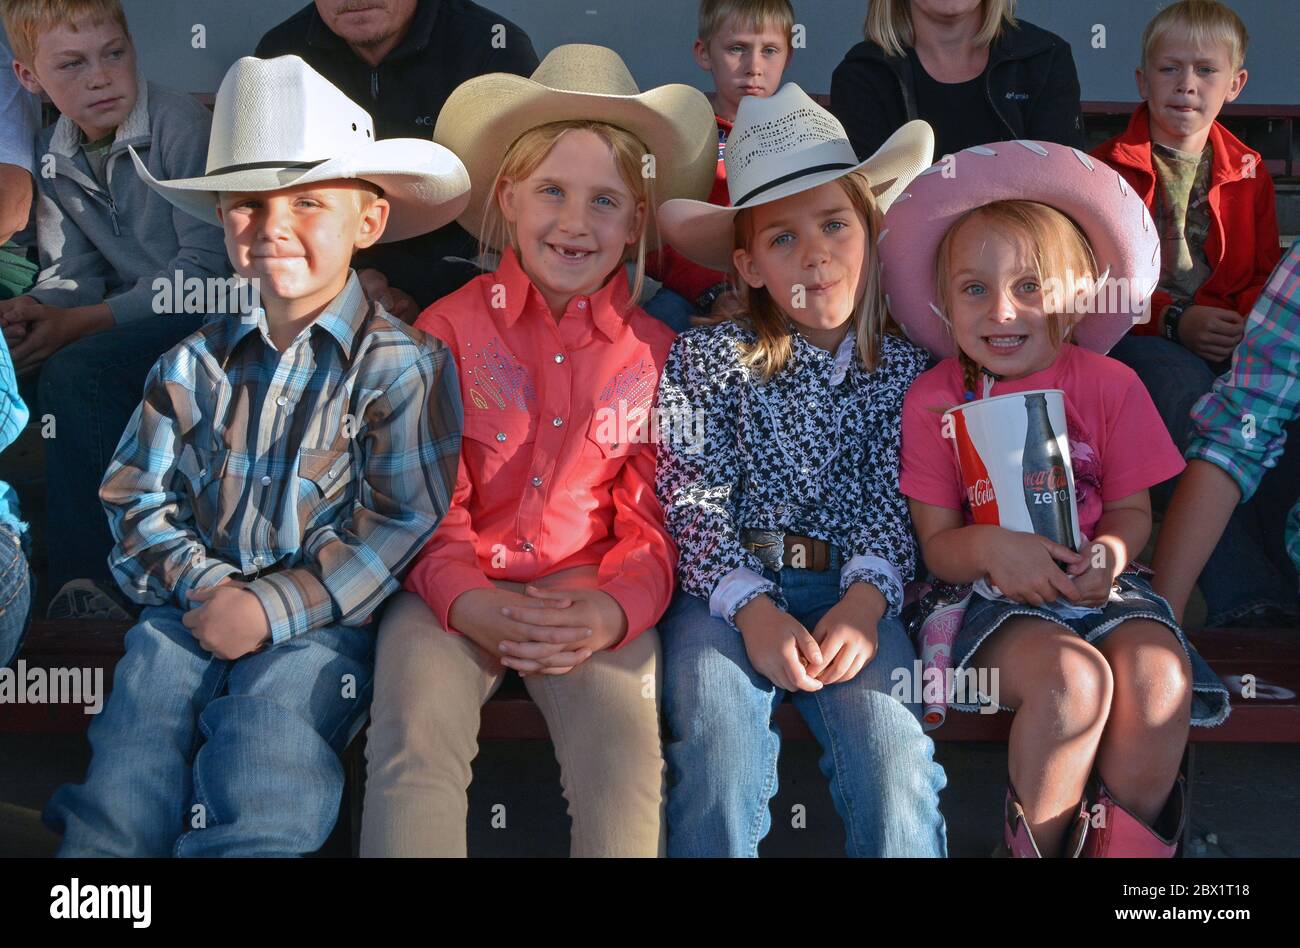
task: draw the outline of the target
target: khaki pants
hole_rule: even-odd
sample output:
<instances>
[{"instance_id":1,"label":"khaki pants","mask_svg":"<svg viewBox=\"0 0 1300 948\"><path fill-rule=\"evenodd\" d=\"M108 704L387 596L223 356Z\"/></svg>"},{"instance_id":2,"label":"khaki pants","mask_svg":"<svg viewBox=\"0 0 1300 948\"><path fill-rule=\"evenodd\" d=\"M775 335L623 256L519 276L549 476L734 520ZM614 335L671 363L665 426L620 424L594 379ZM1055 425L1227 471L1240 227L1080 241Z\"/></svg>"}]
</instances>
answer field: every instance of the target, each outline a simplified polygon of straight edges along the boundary
<instances>
[{"instance_id":1,"label":"khaki pants","mask_svg":"<svg viewBox=\"0 0 1300 948\"><path fill-rule=\"evenodd\" d=\"M446 633L421 598L405 591L390 599L378 636L374 697L366 754L368 766L360 849L362 856L465 856L471 762L477 754L481 707L501 685L507 669L467 638ZM597 652L567 675L525 677L526 689L545 717L561 769L561 783L572 821L572 856L662 856L665 852L665 772L660 735L660 649L656 629L650 629L622 649ZM500 583L504 588L523 589L515 584Z\"/></svg>"}]
</instances>

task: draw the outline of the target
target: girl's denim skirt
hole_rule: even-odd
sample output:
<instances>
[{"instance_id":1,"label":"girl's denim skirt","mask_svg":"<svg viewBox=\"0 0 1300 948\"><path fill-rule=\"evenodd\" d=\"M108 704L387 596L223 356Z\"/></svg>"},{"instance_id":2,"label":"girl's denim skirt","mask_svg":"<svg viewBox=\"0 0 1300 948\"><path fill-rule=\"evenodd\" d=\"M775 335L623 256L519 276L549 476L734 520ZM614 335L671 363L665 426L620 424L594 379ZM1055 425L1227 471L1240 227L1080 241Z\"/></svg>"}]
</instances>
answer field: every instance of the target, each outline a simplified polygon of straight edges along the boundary
<instances>
[{"instance_id":1,"label":"girl's denim skirt","mask_svg":"<svg viewBox=\"0 0 1300 948\"><path fill-rule=\"evenodd\" d=\"M1111 601L1100 611L1077 619L1065 619L1049 610L1027 604L986 599L978 594L972 596L952 649L954 673L959 674L966 669L980 644L1010 618L1023 615L1044 619L1071 630L1090 644L1097 644L1123 622L1133 619L1149 619L1168 626L1189 657L1193 680L1191 722L1193 726L1212 727L1222 723L1229 714L1229 694L1224 684L1192 646L1175 620L1167 602L1155 592L1144 578L1134 573L1122 573L1115 583L1122 601ZM964 711L980 711L979 704L954 702L949 706Z\"/></svg>"}]
</instances>

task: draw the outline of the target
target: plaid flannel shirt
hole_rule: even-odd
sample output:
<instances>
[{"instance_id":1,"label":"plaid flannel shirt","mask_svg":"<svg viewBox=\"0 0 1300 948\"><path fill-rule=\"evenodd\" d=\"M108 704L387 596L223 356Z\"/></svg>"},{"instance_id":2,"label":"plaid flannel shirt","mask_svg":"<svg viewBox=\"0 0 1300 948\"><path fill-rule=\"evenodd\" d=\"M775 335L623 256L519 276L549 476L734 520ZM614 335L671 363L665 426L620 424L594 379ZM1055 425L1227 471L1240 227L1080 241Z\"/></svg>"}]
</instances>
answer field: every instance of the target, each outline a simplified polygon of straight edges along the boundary
<instances>
[{"instance_id":1,"label":"plaid flannel shirt","mask_svg":"<svg viewBox=\"0 0 1300 948\"><path fill-rule=\"evenodd\" d=\"M232 577L245 580L266 611L274 644L327 624L362 625L399 585L398 575L432 535L448 505L456 475L461 426L461 400L454 367L444 346L367 302L354 272L343 291L282 353L271 344L264 314L212 321L163 356L150 372L143 398L121 440L99 491L116 541L109 564L121 588L136 602L189 607L188 593Z\"/></svg>"},{"instance_id":2,"label":"plaid flannel shirt","mask_svg":"<svg viewBox=\"0 0 1300 948\"><path fill-rule=\"evenodd\" d=\"M1254 494L1266 469L1275 466L1285 444L1285 426L1300 414L1300 239L1273 272L1249 316L1243 341L1236 347L1230 371L1215 381L1212 391L1200 399L1191 411L1195 434L1185 457L1207 461L1221 468L1237 482L1244 502ZM1287 519L1287 552L1300 571L1300 496Z\"/></svg>"}]
</instances>

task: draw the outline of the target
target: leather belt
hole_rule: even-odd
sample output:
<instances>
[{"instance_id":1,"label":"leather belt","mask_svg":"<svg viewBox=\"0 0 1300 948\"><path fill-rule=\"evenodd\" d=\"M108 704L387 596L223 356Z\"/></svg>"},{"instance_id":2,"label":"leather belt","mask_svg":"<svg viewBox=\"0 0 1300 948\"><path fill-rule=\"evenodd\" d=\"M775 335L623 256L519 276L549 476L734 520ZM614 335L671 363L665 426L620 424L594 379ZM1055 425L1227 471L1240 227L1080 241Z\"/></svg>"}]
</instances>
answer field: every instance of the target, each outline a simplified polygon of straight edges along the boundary
<instances>
[{"instance_id":1,"label":"leather belt","mask_svg":"<svg viewBox=\"0 0 1300 948\"><path fill-rule=\"evenodd\" d=\"M775 572L779 572L783 567L800 568L819 572L839 568L842 564L842 556L838 547L817 538L766 530L742 529L741 542L744 547L754 553L765 566Z\"/></svg>"}]
</instances>

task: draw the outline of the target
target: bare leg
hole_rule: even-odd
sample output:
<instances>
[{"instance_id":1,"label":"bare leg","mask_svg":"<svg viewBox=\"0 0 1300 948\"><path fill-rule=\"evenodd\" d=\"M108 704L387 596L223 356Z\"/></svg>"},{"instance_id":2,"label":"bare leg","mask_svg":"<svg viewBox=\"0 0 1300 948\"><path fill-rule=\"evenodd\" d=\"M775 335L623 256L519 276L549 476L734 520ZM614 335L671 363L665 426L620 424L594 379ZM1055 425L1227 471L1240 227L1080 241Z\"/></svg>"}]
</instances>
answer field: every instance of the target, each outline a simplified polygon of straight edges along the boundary
<instances>
[{"instance_id":1,"label":"bare leg","mask_svg":"<svg viewBox=\"0 0 1300 948\"><path fill-rule=\"evenodd\" d=\"M1000 702L1016 710L1009 741L1009 772L1032 833L1043 856L1058 856L1068 827L1083 793L1108 716L1112 693L1112 675L1102 654L1075 634L1044 619L1015 616L989 637L972 658L971 666L999 669Z\"/></svg>"},{"instance_id":2,"label":"bare leg","mask_svg":"<svg viewBox=\"0 0 1300 948\"><path fill-rule=\"evenodd\" d=\"M1177 776L1190 725L1192 690L1192 675L1187 655L1169 627L1150 620L1130 620L1114 630L1097 646L1111 667L1114 683L1113 701L1097 755L1098 770L1113 798L1150 827L1159 815Z\"/></svg>"}]
</instances>

